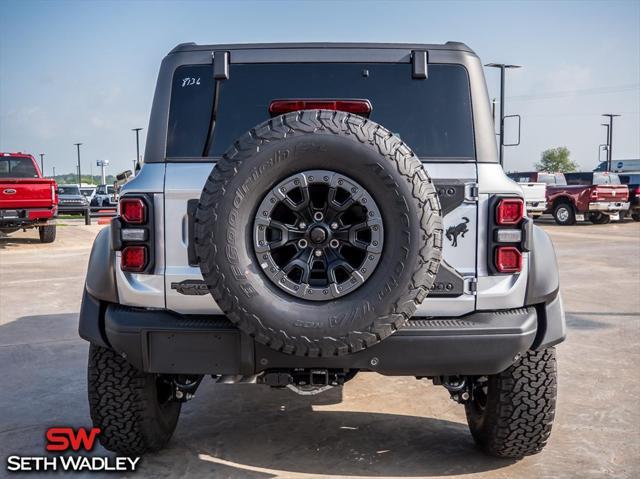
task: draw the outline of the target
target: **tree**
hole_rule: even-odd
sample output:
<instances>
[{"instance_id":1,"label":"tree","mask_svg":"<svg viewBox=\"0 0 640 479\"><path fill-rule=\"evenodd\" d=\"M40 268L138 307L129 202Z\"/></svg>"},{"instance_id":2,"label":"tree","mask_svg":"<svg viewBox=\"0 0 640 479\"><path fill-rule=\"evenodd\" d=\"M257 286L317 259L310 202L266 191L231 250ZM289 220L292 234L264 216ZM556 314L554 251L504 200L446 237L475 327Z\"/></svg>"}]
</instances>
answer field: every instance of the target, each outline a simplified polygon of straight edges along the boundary
<instances>
[{"instance_id":1,"label":"tree","mask_svg":"<svg viewBox=\"0 0 640 479\"><path fill-rule=\"evenodd\" d=\"M537 171L557 172L566 173L576 171L579 165L570 159L570 152L567 147L558 147L549 149L543 151L541 157L541 162L534 164Z\"/></svg>"}]
</instances>

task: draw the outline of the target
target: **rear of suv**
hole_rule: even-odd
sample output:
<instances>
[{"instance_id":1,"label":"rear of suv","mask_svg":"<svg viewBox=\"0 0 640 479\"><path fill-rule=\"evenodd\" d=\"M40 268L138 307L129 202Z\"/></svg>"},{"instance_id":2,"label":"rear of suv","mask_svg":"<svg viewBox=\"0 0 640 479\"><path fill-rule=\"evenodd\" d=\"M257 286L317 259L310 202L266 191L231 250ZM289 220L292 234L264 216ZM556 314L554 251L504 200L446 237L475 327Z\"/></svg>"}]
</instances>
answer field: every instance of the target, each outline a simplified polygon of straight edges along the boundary
<instances>
[{"instance_id":1,"label":"rear of suv","mask_svg":"<svg viewBox=\"0 0 640 479\"><path fill-rule=\"evenodd\" d=\"M565 323L554 251L549 237L526 217L521 187L506 177L498 161L490 108L480 59L466 45L450 42L443 45L347 44L178 45L162 62L152 109L143 168L121 191L118 217L97 236L92 250L80 316L80 335L90 342L88 384L91 415L106 448L125 454L138 454L163 448L173 434L183 402L192 399L204 375L221 383L250 382L312 395L343 385L362 371L427 379L446 388L454 400L464 405L473 439L489 454L516 458L539 452L548 440L555 411L556 384L555 345L565 338Z\"/></svg>"}]
</instances>

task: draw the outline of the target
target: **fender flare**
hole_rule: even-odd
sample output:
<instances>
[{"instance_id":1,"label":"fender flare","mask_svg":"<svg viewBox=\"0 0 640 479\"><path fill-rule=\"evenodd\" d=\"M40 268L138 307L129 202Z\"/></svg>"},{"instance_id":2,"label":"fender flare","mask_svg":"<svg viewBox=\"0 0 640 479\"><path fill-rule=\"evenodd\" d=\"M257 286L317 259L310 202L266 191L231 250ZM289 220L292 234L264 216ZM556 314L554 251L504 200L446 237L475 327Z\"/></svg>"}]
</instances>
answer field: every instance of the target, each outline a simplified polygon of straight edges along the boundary
<instances>
[{"instance_id":1,"label":"fender flare","mask_svg":"<svg viewBox=\"0 0 640 479\"><path fill-rule=\"evenodd\" d=\"M96 237L93 244L90 256L86 280L86 288L88 293L95 298L99 300L114 303L118 303L118 296L115 278L114 263L114 252L111 243L110 235L111 226L101 229Z\"/></svg>"},{"instance_id":2,"label":"fender flare","mask_svg":"<svg viewBox=\"0 0 640 479\"><path fill-rule=\"evenodd\" d=\"M91 252L79 317L78 333L81 338L103 347L110 347L104 329L104 317L107 305L111 303L118 303L117 287L115 282L114 259L114 253L111 243L110 225L99 232L94 241Z\"/></svg>"},{"instance_id":3,"label":"fender flare","mask_svg":"<svg viewBox=\"0 0 640 479\"><path fill-rule=\"evenodd\" d=\"M559 271L554 247L550 237L540 226L534 225L532 229L527 288L525 299L525 306L535 306L538 314L538 331L531 349L538 350L552 346L564 340L566 336L566 321L560 291Z\"/></svg>"}]
</instances>

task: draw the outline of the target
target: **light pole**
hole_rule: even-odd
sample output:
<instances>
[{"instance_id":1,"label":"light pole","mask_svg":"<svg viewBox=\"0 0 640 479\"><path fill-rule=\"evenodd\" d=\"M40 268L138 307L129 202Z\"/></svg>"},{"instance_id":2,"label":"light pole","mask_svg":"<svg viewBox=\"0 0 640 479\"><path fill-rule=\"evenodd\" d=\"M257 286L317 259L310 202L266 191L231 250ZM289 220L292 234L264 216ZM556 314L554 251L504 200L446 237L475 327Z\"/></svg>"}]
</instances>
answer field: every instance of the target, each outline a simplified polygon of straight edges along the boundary
<instances>
[{"instance_id":1,"label":"light pole","mask_svg":"<svg viewBox=\"0 0 640 479\"><path fill-rule=\"evenodd\" d=\"M613 127L613 118L622 116L618 114L602 114L602 116L609 118L609 122L607 132L607 142L608 146L607 157L607 171L611 171L612 161L613 157L612 153L613 147L612 149Z\"/></svg>"},{"instance_id":2,"label":"light pole","mask_svg":"<svg viewBox=\"0 0 640 479\"><path fill-rule=\"evenodd\" d=\"M41 171L44 178L45 175L44 170L44 166L43 159L45 154L44 153L40 153L39 155L41 160Z\"/></svg>"},{"instance_id":3,"label":"light pole","mask_svg":"<svg viewBox=\"0 0 640 479\"><path fill-rule=\"evenodd\" d=\"M144 128L135 128L131 131L135 131L136 137L136 159L134 163L134 168L133 172L135 175L135 167L140 158L139 145L139 132Z\"/></svg>"},{"instance_id":4,"label":"light pole","mask_svg":"<svg viewBox=\"0 0 640 479\"><path fill-rule=\"evenodd\" d=\"M600 125L606 127L606 143L603 145L602 143L599 147L600 149L604 149L607 153L606 160L607 165L608 165L608 161L609 139L609 124L602 124ZM598 160L600 164L600 151L598 154Z\"/></svg>"},{"instance_id":5,"label":"light pole","mask_svg":"<svg viewBox=\"0 0 640 479\"><path fill-rule=\"evenodd\" d=\"M78 162L77 166L78 170L78 184L81 185L81 172L80 153L80 145L81 147L82 143L76 143L74 144L77 148L77 162Z\"/></svg>"},{"instance_id":6,"label":"light pole","mask_svg":"<svg viewBox=\"0 0 640 479\"><path fill-rule=\"evenodd\" d=\"M484 66L501 69L500 70L500 123L499 136L500 140L499 159L500 165L503 166L504 150L504 127L505 107L504 109L505 101L505 70L508 69L522 68L518 65L507 64L489 63Z\"/></svg>"}]
</instances>

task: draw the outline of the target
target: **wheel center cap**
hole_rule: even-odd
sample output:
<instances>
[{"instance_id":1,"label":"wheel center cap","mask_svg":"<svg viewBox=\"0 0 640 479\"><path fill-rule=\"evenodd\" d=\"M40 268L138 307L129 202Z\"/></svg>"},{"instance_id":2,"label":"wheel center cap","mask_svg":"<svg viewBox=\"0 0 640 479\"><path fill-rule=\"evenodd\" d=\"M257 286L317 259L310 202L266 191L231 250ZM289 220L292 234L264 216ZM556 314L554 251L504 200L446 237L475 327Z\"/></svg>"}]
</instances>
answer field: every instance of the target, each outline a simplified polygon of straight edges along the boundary
<instances>
[{"instance_id":1,"label":"wheel center cap","mask_svg":"<svg viewBox=\"0 0 640 479\"><path fill-rule=\"evenodd\" d=\"M321 227L315 227L311 229L309 237L310 237L311 241L317 244L319 244L325 241L327 237L327 234L325 230Z\"/></svg>"}]
</instances>

